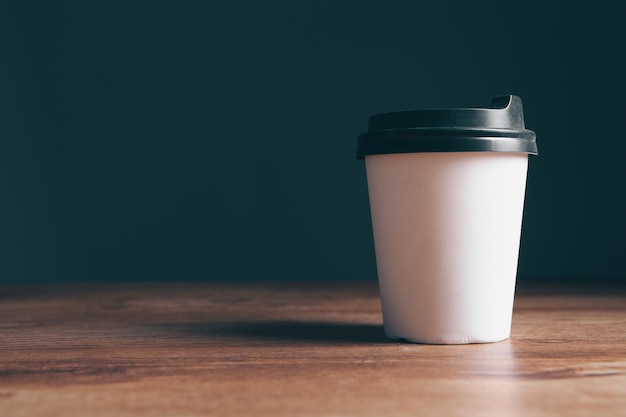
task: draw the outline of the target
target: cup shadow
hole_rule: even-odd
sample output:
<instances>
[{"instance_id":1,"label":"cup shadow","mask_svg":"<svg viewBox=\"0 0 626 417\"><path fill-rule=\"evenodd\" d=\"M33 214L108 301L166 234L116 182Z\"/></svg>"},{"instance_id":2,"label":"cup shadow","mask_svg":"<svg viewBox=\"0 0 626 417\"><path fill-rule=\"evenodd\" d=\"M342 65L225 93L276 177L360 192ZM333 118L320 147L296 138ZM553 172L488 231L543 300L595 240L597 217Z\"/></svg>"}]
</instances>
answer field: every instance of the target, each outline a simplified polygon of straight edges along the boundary
<instances>
[{"instance_id":1,"label":"cup shadow","mask_svg":"<svg viewBox=\"0 0 626 417\"><path fill-rule=\"evenodd\" d=\"M170 323L158 325L163 330L173 331L179 335L185 335L191 337L216 338L214 337L252 341L299 342L326 344L377 344L394 342L385 336L382 325L378 325L358 323L342 323L287 320L279 321L240 321L216 323L212 322L188 323Z\"/></svg>"}]
</instances>

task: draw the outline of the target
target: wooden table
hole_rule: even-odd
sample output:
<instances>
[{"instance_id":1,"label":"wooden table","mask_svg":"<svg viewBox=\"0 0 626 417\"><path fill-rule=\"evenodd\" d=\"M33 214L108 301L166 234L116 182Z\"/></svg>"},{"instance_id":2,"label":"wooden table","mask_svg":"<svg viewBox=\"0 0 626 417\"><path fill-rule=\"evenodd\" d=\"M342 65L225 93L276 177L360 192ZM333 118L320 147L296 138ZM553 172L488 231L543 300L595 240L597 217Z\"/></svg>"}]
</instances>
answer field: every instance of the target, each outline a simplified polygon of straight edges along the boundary
<instances>
[{"instance_id":1,"label":"wooden table","mask_svg":"<svg viewBox=\"0 0 626 417\"><path fill-rule=\"evenodd\" d=\"M385 338L375 282L304 283L161 283L74 285L0 286L0 416L241 416L557 416L626 416L626 286L600 287L518 286L511 340L483 345L433 346L395 342Z\"/></svg>"}]
</instances>

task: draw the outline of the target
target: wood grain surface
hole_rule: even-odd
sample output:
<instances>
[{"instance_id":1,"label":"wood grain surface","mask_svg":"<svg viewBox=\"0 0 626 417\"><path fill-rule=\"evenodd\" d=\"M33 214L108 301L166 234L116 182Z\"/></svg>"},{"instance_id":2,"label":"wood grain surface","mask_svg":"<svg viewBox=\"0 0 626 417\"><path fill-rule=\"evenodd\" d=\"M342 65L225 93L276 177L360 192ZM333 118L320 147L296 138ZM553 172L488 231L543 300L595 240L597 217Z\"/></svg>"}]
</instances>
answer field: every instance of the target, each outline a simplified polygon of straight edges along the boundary
<instances>
[{"instance_id":1,"label":"wood grain surface","mask_svg":"<svg viewBox=\"0 0 626 417\"><path fill-rule=\"evenodd\" d=\"M0 416L334 416L626 416L626 287L518 286L511 339L500 343L452 346L428 346L391 341L384 337L376 283L370 282L280 283L184 283L0 286Z\"/></svg>"}]
</instances>

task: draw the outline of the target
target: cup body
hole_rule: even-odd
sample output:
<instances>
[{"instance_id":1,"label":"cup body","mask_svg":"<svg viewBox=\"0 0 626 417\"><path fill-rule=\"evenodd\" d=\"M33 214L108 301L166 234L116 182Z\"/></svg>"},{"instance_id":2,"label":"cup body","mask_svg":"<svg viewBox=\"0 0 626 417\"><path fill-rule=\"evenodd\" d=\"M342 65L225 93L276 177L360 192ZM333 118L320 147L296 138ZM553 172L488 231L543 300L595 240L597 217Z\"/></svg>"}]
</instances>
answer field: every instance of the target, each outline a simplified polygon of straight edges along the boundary
<instances>
[{"instance_id":1,"label":"cup body","mask_svg":"<svg viewBox=\"0 0 626 417\"><path fill-rule=\"evenodd\" d=\"M385 333L387 337L421 343L444 344L484 343L504 340L510 336L512 314L528 162L528 154L511 152L424 152L366 155L365 159Z\"/></svg>"}]
</instances>

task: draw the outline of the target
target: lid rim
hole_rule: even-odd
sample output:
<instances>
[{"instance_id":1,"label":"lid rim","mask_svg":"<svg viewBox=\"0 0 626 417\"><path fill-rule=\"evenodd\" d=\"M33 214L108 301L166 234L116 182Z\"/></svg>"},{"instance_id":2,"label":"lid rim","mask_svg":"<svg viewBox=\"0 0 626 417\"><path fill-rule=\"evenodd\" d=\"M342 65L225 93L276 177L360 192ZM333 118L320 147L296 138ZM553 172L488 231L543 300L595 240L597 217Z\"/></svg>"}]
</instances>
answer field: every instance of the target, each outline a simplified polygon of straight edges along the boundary
<instances>
[{"instance_id":1,"label":"lid rim","mask_svg":"<svg viewBox=\"0 0 626 417\"><path fill-rule=\"evenodd\" d=\"M536 152L525 151L505 150L484 150L468 149L466 150L444 151L433 150L423 151L412 151L400 150L392 152L378 153L369 153L361 155L357 154L357 159L362 160L369 156L384 155L394 155L416 153L440 153L438 154L447 153L483 153L506 154L524 154L535 157L539 154Z\"/></svg>"},{"instance_id":2,"label":"lid rim","mask_svg":"<svg viewBox=\"0 0 626 417\"><path fill-rule=\"evenodd\" d=\"M449 136L435 136L421 137L416 141L413 136L408 135L402 136L370 137L365 134L359 137L357 152L357 158L362 159L367 155L402 153L449 152L495 152L526 153L532 155L538 155L534 132L526 131L530 135L526 137L514 136L510 137L500 136L467 136L463 135Z\"/></svg>"},{"instance_id":3,"label":"lid rim","mask_svg":"<svg viewBox=\"0 0 626 417\"><path fill-rule=\"evenodd\" d=\"M410 137L416 137L420 139L444 137L463 137L472 138L483 137L496 138L501 137L527 139L536 138L535 132L527 129L486 128L445 127L417 127L415 128L391 129L363 133L358 136L358 141L377 138Z\"/></svg>"}]
</instances>

